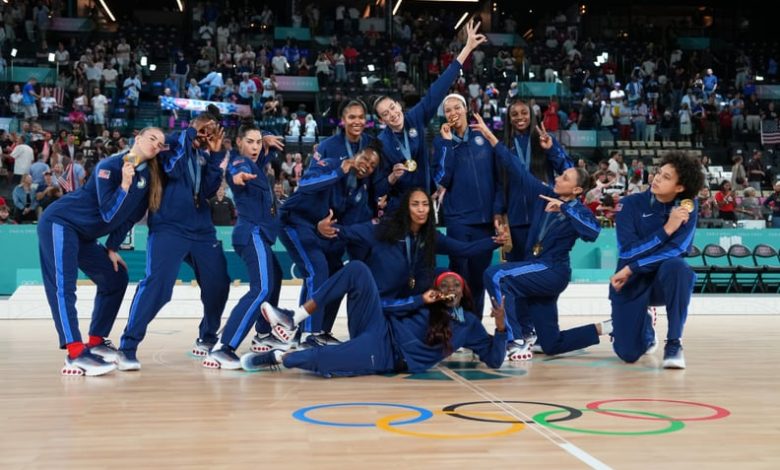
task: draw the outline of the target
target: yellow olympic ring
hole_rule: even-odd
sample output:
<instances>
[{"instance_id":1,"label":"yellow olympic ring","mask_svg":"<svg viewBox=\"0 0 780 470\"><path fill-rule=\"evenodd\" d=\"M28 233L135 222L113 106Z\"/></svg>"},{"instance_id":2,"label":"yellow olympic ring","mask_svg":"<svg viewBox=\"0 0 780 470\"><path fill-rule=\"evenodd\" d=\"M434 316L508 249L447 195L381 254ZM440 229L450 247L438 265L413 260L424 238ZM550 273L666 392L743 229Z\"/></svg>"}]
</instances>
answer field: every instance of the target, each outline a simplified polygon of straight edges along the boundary
<instances>
[{"instance_id":1,"label":"yellow olympic ring","mask_svg":"<svg viewBox=\"0 0 780 470\"><path fill-rule=\"evenodd\" d=\"M511 423L510 427L503 430L485 433L465 434L456 435L448 434L416 432L394 427L391 423L407 417L416 415L418 412L403 412L383 417L375 423L376 427L385 431L408 436L435 439L474 439L505 436L519 432L525 428L525 423L512 422L517 419L499 413L475 411L468 411L458 410L457 414L485 416ZM432 410L433 414L438 415L448 415L456 413L455 411L450 412L439 410Z\"/></svg>"}]
</instances>

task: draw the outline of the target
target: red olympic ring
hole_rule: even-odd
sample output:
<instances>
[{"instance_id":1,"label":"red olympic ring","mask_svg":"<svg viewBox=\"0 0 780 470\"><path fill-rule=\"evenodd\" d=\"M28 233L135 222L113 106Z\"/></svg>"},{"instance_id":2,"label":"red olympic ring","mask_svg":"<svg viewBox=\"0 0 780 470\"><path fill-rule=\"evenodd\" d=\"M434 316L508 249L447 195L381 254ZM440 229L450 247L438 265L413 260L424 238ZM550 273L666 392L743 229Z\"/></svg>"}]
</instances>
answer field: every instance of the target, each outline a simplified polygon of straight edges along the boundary
<instances>
[{"instance_id":1,"label":"red olympic ring","mask_svg":"<svg viewBox=\"0 0 780 470\"><path fill-rule=\"evenodd\" d=\"M727 417L732 413L726 409L718 406L689 401L661 399L635 398L628 398L626 399L615 399L596 401L587 404L586 407L602 414L623 418L648 420L659 421L663 421L666 419L636 415L635 416L600 409L600 406L608 403L623 402L653 402L674 403L707 408L713 410L715 413L709 416L689 418L679 418L675 417L670 419L677 421L704 421L721 419Z\"/></svg>"}]
</instances>

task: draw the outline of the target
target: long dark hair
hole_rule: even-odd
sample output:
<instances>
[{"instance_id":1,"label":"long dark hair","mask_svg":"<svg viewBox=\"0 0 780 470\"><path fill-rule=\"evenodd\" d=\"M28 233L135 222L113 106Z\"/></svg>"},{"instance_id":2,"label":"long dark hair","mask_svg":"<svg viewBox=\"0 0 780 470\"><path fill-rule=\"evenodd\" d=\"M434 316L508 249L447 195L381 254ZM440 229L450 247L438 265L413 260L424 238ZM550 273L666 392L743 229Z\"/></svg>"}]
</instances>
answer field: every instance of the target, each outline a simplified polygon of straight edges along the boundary
<instances>
[{"instance_id":1,"label":"long dark hair","mask_svg":"<svg viewBox=\"0 0 780 470\"><path fill-rule=\"evenodd\" d=\"M550 165L544 151L541 146L538 132L536 128L539 124L538 118L535 114L532 106L520 99L515 98L511 101L506 114L505 123L505 145L511 149L514 145L514 140L517 134L518 134L511 121L511 111L514 106L526 106L529 110L529 137L531 141L530 173L542 182L549 183Z\"/></svg>"},{"instance_id":2,"label":"long dark hair","mask_svg":"<svg viewBox=\"0 0 780 470\"><path fill-rule=\"evenodd\" d=\"M382 219L377 229L377 238L382 242L390 244L394 244L403 239L410 233L411 217L409 207L409 202L412 194L419 192L425 194L429 204L430 209L428 219L420 228L419 235L422 239L421 244L424 254L425 267L432 270L435 266L435 239L436 233L433 204L431 197L426 191L419 187L410 189L403 195L399 208L391 214Z\"/></svg>"},{"instance_id":3,"label":"long dark hair","mask_svg":"<svg viewBox=\"0 0 780 470\"><path fill-rule=\"evenodd\" d=\"M427 328L425 343L430 346L443 345L445 357L453 353L453 348L451 343L452 333L451 323L452 321L448 308L443 301L438 301L428 306L429 311L428 330ZM463 288L463 296L459 305L464 309L464 314L475 314L473 311L473 299L470 291L464 283Z\"/></svg>"}]
</instances>

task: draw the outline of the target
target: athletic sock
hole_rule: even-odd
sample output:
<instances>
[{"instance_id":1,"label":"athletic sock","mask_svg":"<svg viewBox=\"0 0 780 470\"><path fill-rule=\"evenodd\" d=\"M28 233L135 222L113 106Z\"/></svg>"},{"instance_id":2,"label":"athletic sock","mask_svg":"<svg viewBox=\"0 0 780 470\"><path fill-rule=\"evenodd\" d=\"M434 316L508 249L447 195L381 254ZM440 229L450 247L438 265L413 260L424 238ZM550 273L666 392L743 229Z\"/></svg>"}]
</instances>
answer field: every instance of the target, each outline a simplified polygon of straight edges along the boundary
<instances>
[{"instance_id":1,"label":"athletic sock","mask_svg":"<svg viewBox=\"0 0 780 470\"><path fill-rule=\"evenodd\" d=\"M610 335L613 331L613 327L612 320L608 320L600 322L602 335Z\"/></svg>"},{"instance_id":2,"label":"athletic sock","mask_svg":"<svg viewBox=\"0 0 780 470\"><path fill-rule=\"evenodd\" d=\"M294 310L293 317L293 321L295 325L297 325L303 321L311 315L302 307L304 306L300 306Z\"/></svg>"},{"instance_id":3,"label":"athletic sock","mask_svg":"<svg viewBox=\"0 0 780 470\"><path fill-rule=\"evenodd\" d=\"M99 336L95 336L89 335L89 340L86 346L86 347L91 348L99 345L103 343L104 339L103 337Z\"/></svg>"},{"instance_id":4,"label":"athletic sock","mask_svg":"<svg viewBox=\"0 0 780 470\"><path fill-rule=\"evenodd\" d=\"M68 356L72 359L74 359L80 355L85 350L85 346L83 342L73 342L66 345L68 352Z\"/></svg>"}]
</instances>

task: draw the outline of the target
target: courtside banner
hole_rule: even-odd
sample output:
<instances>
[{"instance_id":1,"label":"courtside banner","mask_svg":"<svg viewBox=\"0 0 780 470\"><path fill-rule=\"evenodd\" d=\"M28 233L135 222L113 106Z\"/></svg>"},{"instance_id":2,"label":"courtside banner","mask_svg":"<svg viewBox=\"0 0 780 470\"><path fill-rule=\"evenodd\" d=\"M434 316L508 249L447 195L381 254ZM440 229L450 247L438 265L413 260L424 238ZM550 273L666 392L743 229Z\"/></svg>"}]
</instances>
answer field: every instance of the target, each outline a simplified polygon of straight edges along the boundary
<instances>
[{"instance_id":1,"label":"courtside banner","mask_svg":"<svg viewBox=\"0 0 780 470\"><path fill-rule=\"evenodd\" d=\"M243 116L251 116L252 112L250 106L231 103L218 102L202 100L195 100L182 98L168 97L163 96L159 98L162 110L170 110L200 112L205 112L209 104L217 105L222 115L233 114Z\"/></svg>"}]
</instances>

